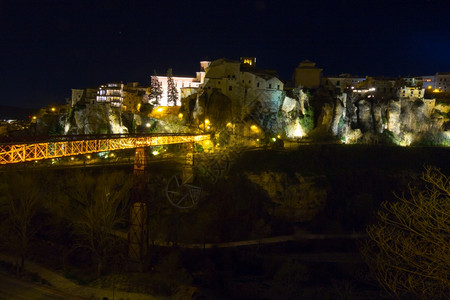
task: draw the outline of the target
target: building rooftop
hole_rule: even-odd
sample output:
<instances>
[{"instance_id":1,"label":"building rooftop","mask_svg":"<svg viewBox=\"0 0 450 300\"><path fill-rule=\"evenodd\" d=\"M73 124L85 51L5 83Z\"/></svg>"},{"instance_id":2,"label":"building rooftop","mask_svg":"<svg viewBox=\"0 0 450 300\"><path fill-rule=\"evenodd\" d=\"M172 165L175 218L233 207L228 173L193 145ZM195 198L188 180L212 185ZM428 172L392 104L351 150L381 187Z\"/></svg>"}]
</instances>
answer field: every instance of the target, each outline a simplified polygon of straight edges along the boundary
<instances>
[{"instance_id":1,"label":"building rooftop","mask_svg":"<svg viewBox=\"0 0 450 300\"><path fill-rule=\"evenodd\" d=\"M251 73L262 78L266 79L266 80L274 77L278 77L278 75L277 71L273 70L264 70L253 67L246 64L241 64L240 71L242 72L246 72Z\"/></svg>"}]
</instances>

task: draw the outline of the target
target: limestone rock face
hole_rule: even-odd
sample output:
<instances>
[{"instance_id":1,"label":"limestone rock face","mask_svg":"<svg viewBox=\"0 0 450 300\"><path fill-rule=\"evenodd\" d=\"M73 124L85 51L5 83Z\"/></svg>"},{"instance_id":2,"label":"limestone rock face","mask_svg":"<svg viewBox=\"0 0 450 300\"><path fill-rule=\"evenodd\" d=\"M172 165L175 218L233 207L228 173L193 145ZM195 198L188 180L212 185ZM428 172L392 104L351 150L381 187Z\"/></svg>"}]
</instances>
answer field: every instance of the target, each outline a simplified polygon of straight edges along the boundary
<instances>
[{"instance_id":1,"label":"limestone rock face","mask_svg":"<svg viewBox=\"0 0 450 300\"><path fill-rule=\"evenodd\" d=\"M381 133L383 132L383 128L382 111L382 106L380 105L374 105L373 108L374 124L374 128L377 133Z\"/></svg>"},{"instance_id":2,"label":"limestone rock face","mask_svg":"<svg viewBox=\"0 0 450 300\"><path fill-rule=\"evenodd\" d=\"M340 127L339 129L340 122L343 122L345 115L345 110L346 94L344 94L336 99L336 102L334 111L331 125L330 126L331 133L334 135L338 135L339 133Z\"/></svg>"},{"instance_id":3,"label":"limestone rock face","mask_svg":"<svg viewBox=\"0 0 450 300\"><path fill-rule=\"evenodd\" d=\"M277 90L267 90L259 92L255 97L249 97L241 103L242 110L241 119L244 124L253 124L257 125L265 131L273 133L278 133L280 130L277 117L282 105L284 97L284 93Z\"/></svg>"},{"instance_id":4,"label":"limestone rock face","mask_svg":"<svg viewBox=\"0 0 450 300\"><path fill-rule=\"evenodd\" d=\"M402 100L402 105L401 118L400 118L402 125L402 131L411 132L418 132L425 131L430 124L430 122L427 122L427 119L424 113L425 106L423 101L419 100L414 101Z\"/></svg>"},{"instance_id":5,"label":"limestone rock face","mask_svg":"<svg viewBox=\"0 0 450 300\"><path fill-rule=\"evenodd\" d=\"M333 105L330 103L324 103L322 107L321 113L319 116L317 124L317 127L326 127L324 128L328 131L330 129L334 114Z\"/></svg>"},{"instance_id":6,"label":"limestone rock face","mask_svg":"<svg viewBox=\"0 0 450 300\"><path fill-rule=\"evenodd\" d=\"M85 108L77 109L73 111L73 118L70 122L70 126L66 126L66 130L65 134L98 134L109 133L111 134L128 133L128 129L122 125L120 108L112 108L106 104L86 104Z\"/></svg>"},{"instance_id":7,"label":"limestone rock face","mask_svg":"<svg viewBox=\"0 0 450 300\"><path fill-rule=\"evenodd\" d=\"M363 99L358 102L358 118L360 127L363 132L370 131L373 129L372 107L372 104L368 101Z\"/></svg>"},{"instance_id":8,"label":"limestone rock face","mask_svg":"<svg viewBox=\"0 0 450 300\"><path fill-rule=\"evenodd\" d=\"M392 100L391 100L388 105L387 116L387 129L395 134L400 134L400 121L401 105L400 101Z\"/></svg>"},{"instance_id":9,"label":"limestone rock face","mask_svg":"<svg viewBox=\"0 0 450 300\"><path fill-rule=\"evenodd\" d=\"M219 92L216 92L211 94L211 95L206 103L205 112L206 115L215 126L221 127L225 126L228 122L232 121L233 116L232 112L232 100L225 95Z\"/></svg>"},{"instance_id":10,"label":"limestone rock face","mask_svg":"<svg viewBox=\"0 0 450 300\"><path fill-rule=\"evenodd\" d=\"M355 95L350 94L350 95L346 97L345 106L345 125L346 125L351 128L357 126L358 119L357 116L357 106L353 103L355 103L357 99L353 96Z\"/></svg>"},{"instance_id":11,"label":"limestone rock face","mask_svg":"<svg viewBox=\"0 0 450 300\"><path fill-rule=\"evenodd\" d=\"M288 113L293 111L296 112L301 111L300 102L293 98L288 97L286 96L282 104L281 109L283 112L283 113L287 115Z\"/></svg>"},{"instance_id":12,"label":"limestone rock face","mask_svg":"<svg viewBox=\"0 0 450 300\"><path fill-rule=\"evenodd\" d=\"M294 222L306 222L310 220L325 207L327 195L327 191L323 188L324 184L324 178L316 177L304 177L297 172L293 178L284 173L274 172L263 172L261 173L248 173L246 174L250 181L264 189L273 202L277 204L273 214L279 217L282 217Z\"/></svg>"},{"instance_id":13,"label":"limestone rock face","mask_svg":"<svg viewBox=\"0 0 450 300\"><path fill-rule=\"evenodd\" d=\"M277 121L279 132L285 132L286 137L294 139L302 137L306 135L305 130L301 125L299 118L304 115L305 109L304 105L305 101L299 100L292 98L286 96L281 106L280 114L279 112L278 116Z\"/></svg>"}]
</instances>

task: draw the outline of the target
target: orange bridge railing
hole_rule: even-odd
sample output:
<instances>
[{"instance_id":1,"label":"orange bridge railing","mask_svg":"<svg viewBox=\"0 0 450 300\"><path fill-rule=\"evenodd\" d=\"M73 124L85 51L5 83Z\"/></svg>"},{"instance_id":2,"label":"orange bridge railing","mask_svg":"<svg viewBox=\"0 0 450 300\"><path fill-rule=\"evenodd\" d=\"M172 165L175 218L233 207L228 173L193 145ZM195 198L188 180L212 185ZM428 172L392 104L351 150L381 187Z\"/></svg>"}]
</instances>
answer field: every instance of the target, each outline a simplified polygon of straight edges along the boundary
<instances>
[{"instance_id":1,"label":"orange bridge railing","mask_svg":"<svg viewBox=\"0 0 450 300\"><path fill-rule=\"evenodd\" d=\"M173 144L198 142L210 139L209 135L170 134L152 134L150 135L122 135L98 136L70 136L55 138L48 141L0 144L0 164L8 164L69 156L115 150L152 146Z\"/></svg>"}]
</instances>

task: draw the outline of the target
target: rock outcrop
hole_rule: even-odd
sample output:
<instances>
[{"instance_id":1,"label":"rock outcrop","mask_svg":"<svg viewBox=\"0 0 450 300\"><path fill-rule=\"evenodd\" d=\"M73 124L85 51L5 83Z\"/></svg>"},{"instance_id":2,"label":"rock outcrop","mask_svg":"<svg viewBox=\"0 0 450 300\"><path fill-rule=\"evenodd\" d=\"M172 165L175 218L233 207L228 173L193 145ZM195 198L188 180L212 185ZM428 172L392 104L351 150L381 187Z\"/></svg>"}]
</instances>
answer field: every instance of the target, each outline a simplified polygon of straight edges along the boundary
<instances>
[{"instance_id":1,"label":"rock outcrop","mask_svg":"<svg viewBox=\"0 0 450 300\"><path fill-rule=\"evenodd\" d=\"M121 113L120 108L113 108L108 105L110 104L103 104L98 103L94 104L87 104L83 106L75 106L68 115L64 125L65 130L64 134L113 134L128 133L128 128L122 124Z\"/></svg>"},{"instance_id":2,"label":"rock outcrop","mask_svg":"<svg viewBox=\"0 0 450 300\"><path fill-rule=\"evenodd\" d=\"M286 173L272 172L263 172L261 173L248 173L246 174L250 181L265 190L270 198L276 205L273 211L274 216L285 218L294 222L305 222L309 221L325 207L327 196L327 191L325 178L319 177L305 177L295 172L295 177L289 177Z\"/></svg>"}]
</instances>

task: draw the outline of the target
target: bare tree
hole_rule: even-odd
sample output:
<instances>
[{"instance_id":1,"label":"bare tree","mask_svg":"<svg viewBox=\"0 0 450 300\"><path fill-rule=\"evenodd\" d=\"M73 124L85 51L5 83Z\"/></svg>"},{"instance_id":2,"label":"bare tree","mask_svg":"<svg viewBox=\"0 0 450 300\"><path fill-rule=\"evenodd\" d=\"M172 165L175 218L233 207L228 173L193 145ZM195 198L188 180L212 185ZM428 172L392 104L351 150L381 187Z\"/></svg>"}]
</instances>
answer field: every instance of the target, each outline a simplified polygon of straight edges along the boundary
<instances>
[{"instance_id":1,"label":"bare tree","mask_svg":"<svg viewBox=\"0 0 450 300\"><path fill-rule=\"evenodd\" d=\"M90 176L85 174L79 174L75 176L73 182L76 183L76 188L71 189L72 198L80 204L80 210L74 217L74 232L78 239L78 243L77 247L82 247L87 249L92 253L97 265L97 275L100 276L108 259L113 257L117 254L120 247L125 242L112 233L119 225L123 225L127 221L129 192L131 185L131 180L122 173L112 173L108 174L103 174L96 178Z\"/></svg>"},{"instance_id":2,"label":"bare tree","mask_svg":"<svg viewBox=\"0 0 450 300\"><path fill-rule=\"evenodd\" d=\"M445 299L450 295L450 282L449 278L450 270L450 178L434 167L426 167L421 177L424 186L420 188L409 186L409 196L397 196L398 200L394 203L383 202L382 208L378 213L378 223L367 228L369 240L362 248L362 253L374 276L384 289L397 298L410 297L418 298Z\"/></svg>"},{"instance_id":3,"label":"bare tree","mask_svg":"<svg viewBox=\"0 0 450 300\"><path fill-rule=\"evenodd\" d=\"M19 273L23 270L25 258L29 249L30 241L37 231L38 226L32 224L33 219L41 206L42 200L41 186L32 175L28 174L8 173L4 173L1 179L2 184L1 188L0 207L0 213L3 217L0 225L3 231L1 236L7 247L13 252L16 257L16 272Z\"/></svg>"}]
</instances>

